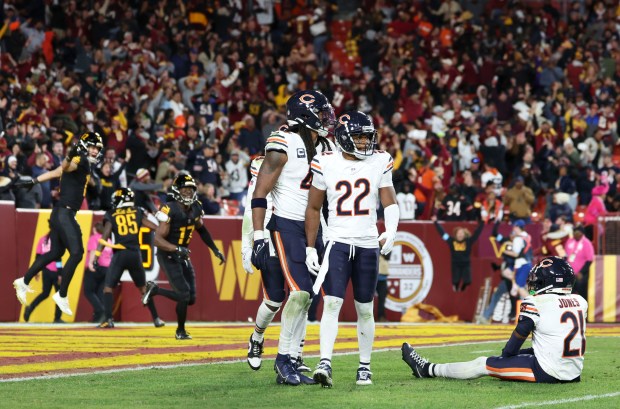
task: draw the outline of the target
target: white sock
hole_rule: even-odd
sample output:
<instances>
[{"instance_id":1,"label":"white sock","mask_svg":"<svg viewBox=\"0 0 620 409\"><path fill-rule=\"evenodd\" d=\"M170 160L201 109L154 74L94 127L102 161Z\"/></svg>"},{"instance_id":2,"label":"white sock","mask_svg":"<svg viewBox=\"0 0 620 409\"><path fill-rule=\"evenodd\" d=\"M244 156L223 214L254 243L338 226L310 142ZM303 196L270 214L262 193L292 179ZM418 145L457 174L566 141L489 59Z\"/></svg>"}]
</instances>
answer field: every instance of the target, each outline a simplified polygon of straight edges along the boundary
<instances>
[{"instance_id":1,"label":"white sock","mask_svg":"<svg viewBox=\"0 0 620 409\"><path fill-rule=\"evenodd\" d=\"M255 341L262 342L264 337L264 332L266 329L268 327L279 310L281 303L276 303L267 300L263 300L257 312L255 323L255 328L252 337ZM271 309L276 307L275 311Z\"/></svg>"},{"instance_id":2,"label":"white sock","mask_svg":"<svg viewBox=\"0 0 620 409\"><path fill-rule=\"evenodd\" d=\"M325 296L323 300L324 302L323 314L321 319L320 328L320 352L321 360L326 359L331 361L333 353L333 350L338 331L338 321L339 313L343 303L343 299L338 297L330 296Z\"/></svg>"},{"instance_id":3,"label":"white sock","mask_svg":"<svg viewBox=\"0 0 620 409\"><path fill-rule=\"evenodd\" d=\"M359 349L360 358L359 360L360 364L368 364L369 369L370 363L375 331L375 326L373 306L373 302L365 303L360 303L355 300L355 306L357 313L358 320L357 323L357 329Z\"/></svg>"},{"instance_id":4,"label":"white sock","mask_svg":"<svg viewBox=\"0 0 620 409\"><path fill-rule=\"evenodd\" d=\"M278 349L278 353L282 355L288 355L291 350L291 343L295 336L295 330L297 326L301 321L306 319L306 306L310 296L308 292L302 291L293 291L290 294L285 306L282 311L281 328Z\"/></svg>"},{"instance_id":5,"label":"white sock","mask_svg":"<svg viewBox=\"0 0 620 409\"><path fill-rule=\"evenodd\" d=\"M307 310L304 319L300 320L297 326L294 331L294 336L291 342L289 354L294 361L300 356L303 350L303 346L305 342L305 335L307 324Z\"/></svg>"},{"instance_id":6,"label":"white sock","mask_svg":"<svg viewBox=\"0 0 620 409\"><path fill-rule=\"evenodd\" d=\"M488 375L488 371L486 368L487 357L480 357L472 361L443 364L431 364L429 368L429 373L433 376L456 379L473 379Z\"/></svg>"}]
</instances>

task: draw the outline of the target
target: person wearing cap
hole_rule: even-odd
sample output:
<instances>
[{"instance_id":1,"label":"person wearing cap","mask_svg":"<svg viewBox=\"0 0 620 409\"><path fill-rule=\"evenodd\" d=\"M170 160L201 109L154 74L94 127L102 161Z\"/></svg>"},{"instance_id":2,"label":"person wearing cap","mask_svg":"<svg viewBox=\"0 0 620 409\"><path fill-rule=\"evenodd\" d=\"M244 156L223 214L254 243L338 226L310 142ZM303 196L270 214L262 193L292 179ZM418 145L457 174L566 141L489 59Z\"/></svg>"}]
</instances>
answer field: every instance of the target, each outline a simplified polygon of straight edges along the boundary
<instances>
[{"instance_id":1,"label":"person wearing cap","mask_svg":"<svg viewBox=\"0 0 620 409\"><path fill-rule=\"evenodd\" d=\"M215 158L215 146L211 141L207 141L203 146L201 151L197 153L193 165L190 165L189 160L186 164L186 169L190 171L190 174L203 184L210 183L217 187L215 188L222 186L219 168L219 166Z\"/></svg>"},{"instance_id":2,"label":"person wearing cap","mask_svg":"<svg viewBox=\"0 0 620 409\"><path fill-rule=\"evenodd\" d=\"M566 256L568 261L574 269L576 277L576 281L574 287L574 292L588 300L588 284L590 267L594 258L594 250L592 242L584 235L585 229L580 225L575 228L573 237L566 242Z\"/></svg>"},{"instance_id":3,"label":"person wearing cap","mask_svg":"<svg viewBox=\"0 0 620 409\"><path fill-rule=\"evenodd\" d=\"M155 192L166 190L170 185L172 181L171 179L167 179L161 183L152 183L149 169L141 168L137 170L135 177L128 187L133 190L135 194L135 205L143 208L154 214L158 210L151 197L157 193Z\"/></svg>"},{"instance_id":4,"label":"person wearing cap","mask_svg":"<svg viewBox=\"0 0 620 409\"><path fill-rule=\"evenodd\" d=\"M524 185L524 180L522 176L516 176L514 186L507 191L504 197L504 204L509 213L511 221L523 220L525 224L529 224L531 221L532 206L536 200L532 190L528 187Z\"/></svg>"}]
</instances>

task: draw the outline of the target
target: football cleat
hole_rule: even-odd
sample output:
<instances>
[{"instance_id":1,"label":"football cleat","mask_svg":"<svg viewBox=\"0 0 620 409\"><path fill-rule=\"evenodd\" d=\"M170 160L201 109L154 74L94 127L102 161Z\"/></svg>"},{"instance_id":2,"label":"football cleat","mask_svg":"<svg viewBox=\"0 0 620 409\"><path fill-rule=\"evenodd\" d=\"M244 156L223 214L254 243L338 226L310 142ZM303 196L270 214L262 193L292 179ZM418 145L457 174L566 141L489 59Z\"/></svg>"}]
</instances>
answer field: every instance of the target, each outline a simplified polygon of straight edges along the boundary
<instances>
[{"instance_id":1,"label":"football cleat","mask_svg":"<svg viewBox=\"0 0 620 409\"><path fill-rule=\"evenodd\" d=\"M158 328L161 327L165 326L165 322L160 318L158 317L153 320L153 322L154 326Z\"/></svg>"},{"instance_id":2,"label":"football cleat","mask_svg":"<svg viewBox=\"0 0 620 409\"><path fill-rule=\"evenodd\" d=\"M429 361L422 357L416 352L414 348L407 343L403 343L401 348L403 361L405 361L412 370L415 377L420 378L426 378L430 377L428 373L428 368L430 365Z\"/></svg>"},{"instance_id":3,"label":"football cleat","mask_svg":"<svg viewBox=\"0 0 620 409\"><path fill-rule=\"evenodd\" d=\"M142 301L143 305L147 305L151 296L153 292L157 287L157 285L152 281L147 281L145 292L142 297Z\"/></svg>"},{"instance_id":4,"label":"football cleat","mask_svg":"<svg viewBox=\"0 0 620 409\"><path fill-rule=\"evenodd\" d=\"M184 330L179 330L177 329L175 336L176 339L179 340L190 340L193 338Z\"/></svg>"},{"instance_id":5,"label":"football cleat","mask_svg":"<svg viewBox=\"0 0 620 409\"><path fill-rule=\"evenodd\" d=\"M115 327L113 319L107 319L98 325L98 328L106 329L110 329Z\"/></svg>"},{"instance_id":6,"label":"football cleat","mask_svg":"<svg viewBox=\"0 0 620 409\"><path fill-rule=\"evenodd\" d=\"M248 344L247 361L252 370L257 370L261 369L263 348L264 341L254 341L251 334Z\"/></svg>"},{"instance_id":7,"label":"football cleat","mask_svg":"<svg viewBox=\"0 0 620 409\"><path fill-rule=\"evenodd\" d=\"M356 384L359 385L365 386L366 385L372 385L372 373L368 368L364 367L360 367L357 371L356 380Z\"/></svg>"},{"instance_id":8,"label":"football cleat","mask_svg":"<svg viewBox=\"0 0 620 409\"><path fill-rule=\"evenodd\" d=\"M52 297L55 302L62 312L70 316L74 315L73 314L72 310L70 308L69 304L68 297L61 297L58 291Z\"/></svg>"},{"instance_id":9,"label":"football cleat","mask_svg":"<svg viewBox=\"0 0 620 409\"><path fill-rule=\"evenodd\" d=\"M300 385L301 381L299 375L294 369L289 356L286 356L286 359L280 360L276 359L274 365L274 369L277 374L276 382L280 384L286 384L294 386Z\"/></svg>"},{"instance_id":10,"label":"football cleat","mask_svg":"<svg viewBox=\"0 0 620 409\"><path fill-rule=\"evenodd\" d=\"M328 362L322 360L317 366L313 374L313 378L316 382L321 384L322 387L326 388L330 388L333 386L332 377L332 369Z\"/></svg>"},{"instance_id":11,"label":"football cleat","mask_svg":"<svg viewBox=\"0 0 620 409\"><path fill-rule=\"evenodd\" d=\"M23 277L22 277L15 280L14 279L13 285L15 289L16 293L16 295L20 303L24 305L27 303L27 294L28 292L32 293L33 291L25 282Z\"/></svg>"},{"instance_id":12,"label":"football cleat","mask_svg":"<svg viewBox=\"0 0 620 409\"><path fill-rule=\"evenodd\" d=\"M65 321L59 318L60 319L55 319L54 322L56 324L62 324L66 323Z\"/></svg>"},{"instance_id":13,"label":"football cleat","mask_svg":"<svg viewBox=\"0 0 620 409\"><path fill-rule=\"evenodd\" d=\"M293 365L297 372L299 373L306 372L310 372L311 370L304 362L302 357L301 356L296 359L298 360L293 361Z\"/></svg>"}]
</instances>

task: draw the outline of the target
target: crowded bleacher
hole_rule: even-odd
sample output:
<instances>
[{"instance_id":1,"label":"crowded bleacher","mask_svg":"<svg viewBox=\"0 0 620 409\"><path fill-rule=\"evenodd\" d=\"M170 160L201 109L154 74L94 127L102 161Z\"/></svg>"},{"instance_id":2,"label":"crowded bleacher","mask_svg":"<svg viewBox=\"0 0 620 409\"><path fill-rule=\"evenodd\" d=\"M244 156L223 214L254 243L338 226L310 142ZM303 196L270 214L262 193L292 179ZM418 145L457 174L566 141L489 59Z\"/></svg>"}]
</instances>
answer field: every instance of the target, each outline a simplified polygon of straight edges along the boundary
<instances>
[{"instance_id":1,"label":"crowded bleacher","mask_svg":"<svg viewBox=\"0 0 620 409\"><path fill-rule=\"evenodd\" d=\"M568 218L572 222L584 222L588 236L598 214L620 210L618 133L620 62L620 8L615 1L376 1L166 0L142 2L111 0L88 2L5 1L2 12L0 91L0 200L13 200L19 208L50 208L57 196L58 182L45 182L30 190L13 186L22 175L36 176L59 165L72 140L88 130L100 132L107 148L97 174L90 180L84 209L108 210L111 191L130 184L156 206L177 173L185 168L196 178L206 215L239 215L246 187L249 161L262 152L267 136L285 122L284 106L288 96L299 89L318 88L329 98L338 114L354 108L371 115L380 134L379 147L394 156L394 179L400 202L414 204L415 212L400 212L407 218L457 220L525 220Z\"/></svg>"}]
</instances>

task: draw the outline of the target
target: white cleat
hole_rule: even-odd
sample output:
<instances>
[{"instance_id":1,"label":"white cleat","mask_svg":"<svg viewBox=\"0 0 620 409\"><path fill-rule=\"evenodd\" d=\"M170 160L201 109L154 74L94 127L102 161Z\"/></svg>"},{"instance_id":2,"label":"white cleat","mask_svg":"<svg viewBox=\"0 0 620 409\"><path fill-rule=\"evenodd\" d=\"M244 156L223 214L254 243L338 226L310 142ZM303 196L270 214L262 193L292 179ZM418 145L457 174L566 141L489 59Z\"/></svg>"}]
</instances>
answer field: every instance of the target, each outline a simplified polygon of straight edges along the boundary
<instances>
[{"instance_id":1,"label":"white cleat","mask_svg":"<svg viewBox=\"0 0 620 409\"><path fill-rule=\"evenodd\" d=\"M13 285L16 291L16 295L18 299L21 304L26 305L27 303L27 293L31 293L34 292L25 282L23 277L14 280Z\"/></svg>"},{"instance_id":2,"label":"white cleat","mask_svg":"<svg viewBox=\"0 0 620 409\"><path fill-rule=\"evenodd\" d=\"M68 297L61 297L58 291L52 297L55 302L62 312L70 316L74 315L73 314L72 310L70 308Z\"/></svg>"}]
</instances>

